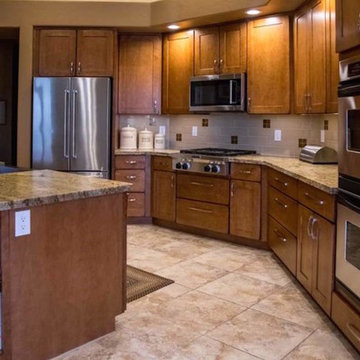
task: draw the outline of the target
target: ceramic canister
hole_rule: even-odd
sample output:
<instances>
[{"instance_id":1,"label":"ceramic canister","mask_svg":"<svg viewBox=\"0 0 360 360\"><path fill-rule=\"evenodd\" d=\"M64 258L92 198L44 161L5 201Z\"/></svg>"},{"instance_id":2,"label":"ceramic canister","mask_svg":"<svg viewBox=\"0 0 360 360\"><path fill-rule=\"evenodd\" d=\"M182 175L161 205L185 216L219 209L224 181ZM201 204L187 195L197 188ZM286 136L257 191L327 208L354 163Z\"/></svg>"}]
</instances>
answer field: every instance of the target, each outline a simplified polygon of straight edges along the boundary
<instances>
[{"instance_id":1,"label":"ceramic canister","mask_svg":"<svg viewBox=\"0 0 360 360\"><path fill-rule=\"evenodd\" d=\"M166 135L162 134L159 133L155 135L155 149L165 149L165 136Z\"/></svg>"},{"instance_id":2,"label":"ceramic canister","mask_svg":"<svg viewBox=\"0 0 360 360\"><path fill-rule=\"evenodd\" d=\"M153 132L148 130L145 127L145 129L139 132L139 150L152 150L153 148Z\"/></svg>"},{"instance_id":3,"label":"ceramic canister","mask_svg":"<svg viewBox=\"0 0 360 360\"><path fill-rule=\"evenodd\" d=\"M120 144L120 149L123 150L136 150L137 148L137 130L129 125L128 126L121 129Z\"/></svg>"}]
</instances>

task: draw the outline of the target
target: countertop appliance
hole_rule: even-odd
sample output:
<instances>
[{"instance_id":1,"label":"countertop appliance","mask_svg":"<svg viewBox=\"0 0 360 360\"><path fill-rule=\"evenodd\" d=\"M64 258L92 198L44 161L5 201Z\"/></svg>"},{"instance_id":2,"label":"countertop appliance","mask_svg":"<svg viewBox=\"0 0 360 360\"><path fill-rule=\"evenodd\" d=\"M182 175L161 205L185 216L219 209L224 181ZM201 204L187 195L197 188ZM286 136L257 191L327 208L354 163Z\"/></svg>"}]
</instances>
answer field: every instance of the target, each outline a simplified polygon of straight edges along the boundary
<instances>
[{"instance_id":1,"label":"countertop appliance","mask_svg":"<svg viewBox=\"0 0 360 360\"><path fill-rule=\"evenodd\" d=\"M301 149L300 156L300 160L314 164L338 164L338 158L336 150L325 146L308 145Z\"/></svg>"},{"instance_id":2,"label":"countertop appliance","mask_svg":"<svg viewBox=\"0 0 360 360\"><path fill-rule=\"evenodd\" d=\"M202 148L200 149L195 149L181 150L179 155L173 156L173 169L180 171L226 176L229 174L229 159L234 156L256 154L256 151L250 150L236 150L230 149L208 148Z\"/></svg>"},{"instance_id":3,"label":"countertop appliance","mask_svg":"<svg viewBox=\"0 0 360 360\"><path fill-rule=\"evenodd\" d=\"M352 305L360 311L360 165L360 55L340 62L339 108L340 121L339 126L339 183L337 229L336 268L336 291L341 293Z\"/></svg>"},{"instance_id":4,"label":"countertop appliance","mask_svg":"<svg viewBox=\"0 0 360 360\"><path fill-rule=\"evenodd\" d=\"M32 166L36 169L49 169L72 172L97 177L110 178L110 126L111 104L111 82L109 78L74 77L35 77L33 85L33 117Z\"/></svg>"},{"instance_id":5,"label":"countertop appliance","mask_svg":"<svg viewBox=\"0 0 360 360\"><path fill-rule=\"evenodd\" d=\"M190 82L190 111L197 112L225 112L229 111L236 112L242 112L246 111L246 76L245 72L240 74L220 75L212 75L196 77L193 77Z\"/></svg>"}]
</instances>

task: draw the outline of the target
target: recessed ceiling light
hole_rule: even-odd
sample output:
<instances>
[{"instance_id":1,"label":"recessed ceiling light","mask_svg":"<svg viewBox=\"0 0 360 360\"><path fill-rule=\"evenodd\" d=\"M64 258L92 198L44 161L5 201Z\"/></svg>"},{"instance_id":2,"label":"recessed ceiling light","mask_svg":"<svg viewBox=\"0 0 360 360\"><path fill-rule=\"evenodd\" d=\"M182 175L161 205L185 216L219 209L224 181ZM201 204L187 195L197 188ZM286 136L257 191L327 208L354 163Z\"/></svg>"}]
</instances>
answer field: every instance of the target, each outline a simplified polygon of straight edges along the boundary
<instances>
[{"instance_id":1,"label":"recessed ceiling light","mask_svg":"<svg viewBox=\"0 0 360 360\"><path fill-rule=\"evenodd\" d=\"M246 13L246 14L251 15L256 15L260 14L260 11L256 9L249 9L251 10L247 10Z\"/></svg>"},{"instance_id":2,"label":"recessed ceiling light","mask_svg":"<svg viewBox=\"0 0 360 360\"><path fill-rule=\"evenodd\" d=\"M177 30L181 27L180 26L175 24L170 24L172 25L168 25L168 28L172 30Z\"/></svg>"}]
</instances>

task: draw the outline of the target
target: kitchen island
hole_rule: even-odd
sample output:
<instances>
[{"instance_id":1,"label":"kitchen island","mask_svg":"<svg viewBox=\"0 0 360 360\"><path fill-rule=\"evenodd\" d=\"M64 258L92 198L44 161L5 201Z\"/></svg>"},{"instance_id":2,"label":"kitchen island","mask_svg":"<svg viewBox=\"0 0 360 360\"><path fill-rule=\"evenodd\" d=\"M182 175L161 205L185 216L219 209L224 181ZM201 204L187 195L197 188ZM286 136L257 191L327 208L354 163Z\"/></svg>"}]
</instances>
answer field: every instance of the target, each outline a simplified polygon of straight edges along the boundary
<instances>
[{"instance_id":1,"label":"kitchen island","mask_svg":"<svg viewBox=\"0 0 360 360\"><path fill-rule=\"evenodd\" d=\"M125 311L126 303L126 194L130 184L44 170L6 174L0 176L0 222L2 289L2 351L0 358L36 360L47 359L71 349L114 330L115 326L115 316ZM26 220L30 215L30 223Z\"/></svg>"}]
</instances>

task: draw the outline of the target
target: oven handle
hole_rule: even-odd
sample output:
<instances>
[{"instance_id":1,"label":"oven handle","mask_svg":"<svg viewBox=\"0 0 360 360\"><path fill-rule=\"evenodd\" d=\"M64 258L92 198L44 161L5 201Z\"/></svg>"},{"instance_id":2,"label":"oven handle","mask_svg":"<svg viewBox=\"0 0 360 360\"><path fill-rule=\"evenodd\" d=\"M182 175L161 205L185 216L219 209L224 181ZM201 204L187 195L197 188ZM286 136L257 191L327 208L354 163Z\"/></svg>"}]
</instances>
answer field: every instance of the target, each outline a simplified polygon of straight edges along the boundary
<instances>
[{"instance_id":1,"label":"oven handle","mask_svg":"<svg viewBox=\"0 0 360 360\"><path fill-rule=\"evenodd\" d=\"M360 201L360 196L357 195L349 192L349 191L341 189L339 189L339 194L338 196L339 202L345 205L354 211L360 214L360 207L356 205L352 202L350 201L344 196L340 193L344 193L345 195L349 195L355 198Z\"/></svg>"}]
</instances>

